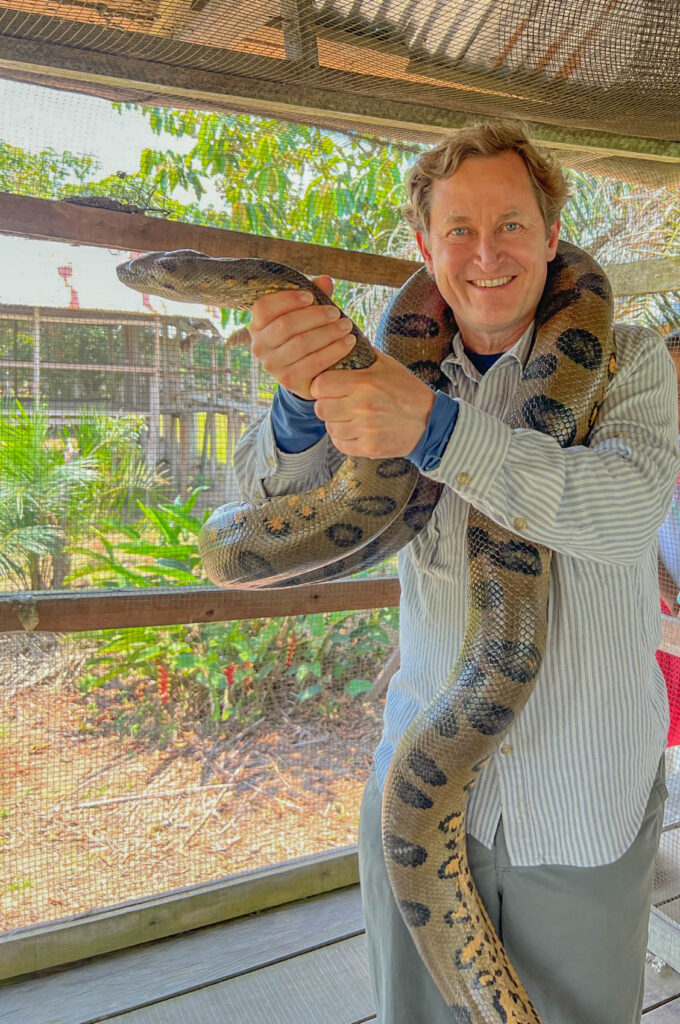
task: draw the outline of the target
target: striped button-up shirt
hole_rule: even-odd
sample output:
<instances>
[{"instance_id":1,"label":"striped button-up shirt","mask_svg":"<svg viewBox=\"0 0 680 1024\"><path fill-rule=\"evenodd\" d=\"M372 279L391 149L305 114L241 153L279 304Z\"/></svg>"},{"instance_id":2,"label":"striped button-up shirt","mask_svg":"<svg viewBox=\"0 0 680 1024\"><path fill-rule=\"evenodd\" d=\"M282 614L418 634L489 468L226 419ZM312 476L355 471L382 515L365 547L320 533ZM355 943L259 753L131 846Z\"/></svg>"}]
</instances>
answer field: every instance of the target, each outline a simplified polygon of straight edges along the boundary
<instances>
[{"instance_id":1,"label":"striped button-up shirt","mask_svg":"<svg viewBox=\"0 0 680 1024\"><path fill-rule=\"evenodd\" d=\"M510 860L517 865L552 863L586 866L612 862L624 853L637 834L664 744L669 722L665 685L654 655L661 638L657 573L657 530L665 518L678 474L676 377L663 341L654 331L627 325L616 326L617 368L587 445L562 449L552 437L529 429L512 429L502 422L531 348L532 327L482 377L465 355L459 335L442 365L452 397L460 399L456 426L437 468L424 474L446 485L428 526L399 554L401 666L391 681L386 700L383 734L374 759L381 789L391 758L404 730L447 680L462 642L466 620L467 516L469 503L512 532L552 549L548 644L534 690L520 716L480 776L468 805L467 831L490 847L502 815ZM268 414L246 431L235 452L235 467L243 493L251 497L287 493L323 483L342 459L326 435L305 452L288 454L278 451Z\"/></svg>"}]
</instances>

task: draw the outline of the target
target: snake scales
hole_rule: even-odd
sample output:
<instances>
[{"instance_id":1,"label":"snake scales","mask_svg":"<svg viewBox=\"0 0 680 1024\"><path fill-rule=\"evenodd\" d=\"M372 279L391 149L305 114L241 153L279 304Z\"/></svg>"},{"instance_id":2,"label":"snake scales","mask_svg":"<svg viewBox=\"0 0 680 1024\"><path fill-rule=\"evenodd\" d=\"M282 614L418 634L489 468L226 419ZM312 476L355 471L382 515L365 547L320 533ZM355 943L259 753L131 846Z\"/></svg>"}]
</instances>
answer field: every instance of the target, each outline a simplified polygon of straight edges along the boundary
<instances>
[{"instance_id":1,"label":"snake scales","mask_svg":"<svg viewBox=\"0 0 680 1024\"><path fill-rule=\"evenodd\" d=\"M470 506L468 524L468 602L466 631L459 657L445 685L406 730L391 763L383 798L383 844L392 888L418 950L458 1024L541 1024L477 896L466 859L465 806L471 786L532 692L546 645L550 551L495 523ZM286 585L336 576L380 561L407 543L426 524L440 495L440 486L422 477L406 459L347 459L330 483L309 492L221 507L204 525L199 546L207 574L222 586ZM534 344L505 421L511 428L530 428L550 434L561 447L586 442L615 366L610 288L600 268L588 255L566 243L560 243L537 312ZM138 290L172 298L249 309L259 296L283 288L308 288L320 304L331 301L304 276L284 266L257 259L225 260L183 250L172 253L151 253L118 267L120 280ZM380 328L378 344L432 386L439 384L439 364L449 350L455 323L430 276L421 269L397 293ZM364 367L375 359L368 341L355 325L356 345L337 367Z\"/></svg>"}]
</instances>

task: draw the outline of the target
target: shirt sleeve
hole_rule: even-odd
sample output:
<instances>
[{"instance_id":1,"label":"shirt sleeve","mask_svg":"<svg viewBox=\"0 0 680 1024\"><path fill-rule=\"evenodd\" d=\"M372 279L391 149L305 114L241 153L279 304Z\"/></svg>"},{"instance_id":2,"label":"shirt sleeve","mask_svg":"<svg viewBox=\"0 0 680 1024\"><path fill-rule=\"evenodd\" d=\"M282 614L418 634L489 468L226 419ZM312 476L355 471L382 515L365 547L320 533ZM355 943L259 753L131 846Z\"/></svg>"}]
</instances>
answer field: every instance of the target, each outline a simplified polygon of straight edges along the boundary
<instances>
[{"instance_id":1,"label":"shirt sleeve","mask_svg":"<svg viewBox=\"0 0 680 1024\"><path fill-rule=\"evenodd\" d=\"M303 451L316 443L326 432L325 423L314 414L314 401L301 398L279 386L274 396L271 409L271 418L274 435L278 448L285 453L295 453Z\"/></svg>"},{"instance_id":2,"label":"shirt sleeve","mask_svg":"<svg viewBox=\"0 0 680 1024\"><path fill-rule=\"evenodd\" d=\"M423 434L414 449L407 457L419 470L432 470L438 466L451 437L455 424L458 412L458 401L443 392L438 391Z\"/></svg>"},{"instance_id":3,"label":"shirt sleeve","mask_svg":"<svg viewBox=\"0 0 680 1024\"><path fill-rule=\"evenodd\" d=\"M452 488L461 497L508 530L568 556L613 564L633 564L656 539L657 531L665 519L680 466L677 447L677 385L673 365L662 339L652 330L623 325L616 330L618 368L602 404L587 446L561 447L551 436L526 428L514 429L470 404L460 400L455 429L438 467L424 474Z\"/></svg>"},{"instance_id":4,"label":"shirt sleeve","mask_svg":"<svg viewBox=\"0 0 680 1024\"><path fill-rule=\"evenodd\" d=\"M270 410L247 428L237 443L234 452L234 469L241 494L247 500L301 492L321 485L329 480L338 469L344 457L332 444L329 437L325 431L321 438L303 451L286 453L277 446Z\"/></svg>"}]
</instances>

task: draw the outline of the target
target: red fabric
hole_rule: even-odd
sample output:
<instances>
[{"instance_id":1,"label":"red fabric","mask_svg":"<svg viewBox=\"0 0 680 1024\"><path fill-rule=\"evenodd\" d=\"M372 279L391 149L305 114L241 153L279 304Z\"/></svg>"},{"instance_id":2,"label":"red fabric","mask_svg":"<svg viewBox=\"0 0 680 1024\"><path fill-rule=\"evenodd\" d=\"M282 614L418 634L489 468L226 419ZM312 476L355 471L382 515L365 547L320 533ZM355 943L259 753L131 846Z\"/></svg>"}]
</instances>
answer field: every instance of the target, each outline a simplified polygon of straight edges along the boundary
<instances>
[{"instance_id":1,"label":"red fabric","mask_svg":"<svg viewBox=\"0 0 680 1024\"><path fill-rule=\"evenodd\" d=\"M680 657L659 650L655 653L657 661L665 679L670 709L670 725L667 740L667 747L680 745ZM661 611L665 614L670 614L670 610L661 597Z\"/></svg>"}]
</instances>

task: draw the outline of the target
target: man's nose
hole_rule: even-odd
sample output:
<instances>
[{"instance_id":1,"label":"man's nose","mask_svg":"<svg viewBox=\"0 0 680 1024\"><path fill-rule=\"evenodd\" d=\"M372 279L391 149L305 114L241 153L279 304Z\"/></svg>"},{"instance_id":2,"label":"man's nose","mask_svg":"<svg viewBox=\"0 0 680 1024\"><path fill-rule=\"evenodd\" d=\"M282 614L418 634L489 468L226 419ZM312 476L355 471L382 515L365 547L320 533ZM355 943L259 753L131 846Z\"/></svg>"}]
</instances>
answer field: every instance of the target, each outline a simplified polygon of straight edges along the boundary
<instances>
[{"instance_id":1,"label":"man's nose","mask_svg":"<svg viewBox=\"0 0 680 1024\"><path fill-rule=\"evenodd\" d=\"M501 250L500 241L495 232L479 232L477 239L477 247L476 258L481 268L485 270L494 269L498 266Z\"/></svg>"}]
</instances>

